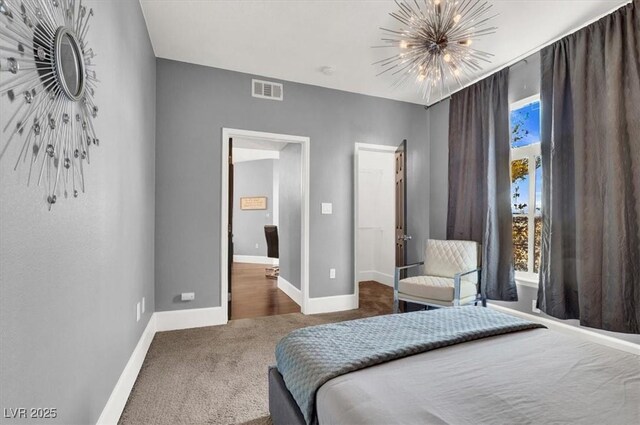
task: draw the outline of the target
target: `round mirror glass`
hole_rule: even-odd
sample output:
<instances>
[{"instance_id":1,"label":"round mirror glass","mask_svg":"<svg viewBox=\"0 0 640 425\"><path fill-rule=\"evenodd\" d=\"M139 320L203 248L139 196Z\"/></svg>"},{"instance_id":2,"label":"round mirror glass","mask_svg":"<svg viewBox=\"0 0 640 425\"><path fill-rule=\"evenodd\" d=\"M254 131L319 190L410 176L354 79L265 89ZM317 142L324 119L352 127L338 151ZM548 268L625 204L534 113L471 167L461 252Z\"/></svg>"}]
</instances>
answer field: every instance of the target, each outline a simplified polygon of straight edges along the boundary
<instances>
[{"instance_id":1,"label":"round mirror glass","mask_svg":"<svg viewBox=\"0 0 640 425\"><path fill-rule=\"evenodd\" d=\"M61 59L61 72L69 91L74 94L77 94L79 87L79 63L74 44L74 42L69 34L64 34L62 38L60 51Z\"/></svg>"},{"instance_id":2,"label":"round mirror glass","mask_svg":"<svg viewBox=\"0 0 640 425\"><path fill-rule=\"evenodd\" d=\"M82 96L84 88L84 70L82 54L78 43L73 34L65 29L62 29L58 34L56 46L56 50L58 78L65 93L73 100L77 100Z\"/></svg>"}]
</instances>

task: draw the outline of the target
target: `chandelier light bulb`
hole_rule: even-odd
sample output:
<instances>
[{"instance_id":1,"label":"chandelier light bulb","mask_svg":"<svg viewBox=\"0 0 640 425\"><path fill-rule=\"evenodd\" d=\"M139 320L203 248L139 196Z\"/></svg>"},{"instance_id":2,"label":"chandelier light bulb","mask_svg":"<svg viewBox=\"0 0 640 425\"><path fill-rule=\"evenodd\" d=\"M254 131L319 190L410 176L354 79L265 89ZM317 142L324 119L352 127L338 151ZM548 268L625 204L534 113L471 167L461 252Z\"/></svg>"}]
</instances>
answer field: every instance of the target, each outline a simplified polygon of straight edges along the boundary
<instances>
[{"instance_id":1,"label":"chandelier light bulb","mask_svg":"<svg viewBox=\"0 0 640 425\"><path fill-rule=\"evenodd\" d=\"M458 14L454 16L453 19L454 22L457 23L460 21L461 17L461 16L462 15Z\"/></svg>"},{"instance_id":2,"label":"chandelier light bulb","mask_svg":"<svg viewBox=\"0 0 640 425\"><path fill-rule=\"evenodd\" d=\"M446 62L450 62L451 60L451 55L448 53L446 53L443 57L444 61Z\"/></svg>"},{"instance_id":3,"label":"chandelier light bulb","mask_svg":"<svg viewBox=\"0 0 640 425\"><path fill-rule=\"evenodd\" d=\"M406 40L401 40L400 43L400 48L402 49L406 49L408 48L408 44Z\"/></svg>"}]
</instances>

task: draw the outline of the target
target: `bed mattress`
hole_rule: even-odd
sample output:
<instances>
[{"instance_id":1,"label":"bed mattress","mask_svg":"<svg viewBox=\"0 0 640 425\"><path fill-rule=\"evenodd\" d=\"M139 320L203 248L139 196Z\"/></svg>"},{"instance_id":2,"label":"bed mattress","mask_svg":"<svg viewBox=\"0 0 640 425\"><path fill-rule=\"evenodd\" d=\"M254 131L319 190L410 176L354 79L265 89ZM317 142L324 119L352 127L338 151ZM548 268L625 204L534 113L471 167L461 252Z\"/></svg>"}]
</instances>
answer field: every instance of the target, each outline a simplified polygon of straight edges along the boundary
<instances>
[{"instance_id":1,"label":"bed mattress","mask_svg":"<svg viewBox=\"0 0 640 425\"><path fill-rule=\"evenodd\" d=\"M519 424L607 424L620 425L640 423L640 357L564 334L544 329L535 329L493 337L456 345L393 361L346 374L328 381L317 392L316 404L318 420L321 425L340 424Z\"/></svg>"}]
</instances>

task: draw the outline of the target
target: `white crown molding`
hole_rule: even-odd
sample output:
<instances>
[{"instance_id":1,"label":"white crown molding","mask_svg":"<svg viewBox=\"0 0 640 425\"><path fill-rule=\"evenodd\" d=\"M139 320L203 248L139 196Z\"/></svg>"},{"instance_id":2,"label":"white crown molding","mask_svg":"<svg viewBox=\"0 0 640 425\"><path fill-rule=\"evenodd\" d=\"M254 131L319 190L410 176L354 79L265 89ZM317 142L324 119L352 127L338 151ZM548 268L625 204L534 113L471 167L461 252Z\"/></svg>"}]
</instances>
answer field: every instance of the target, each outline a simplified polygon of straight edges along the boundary
<instances>
[{"instance_id":1,"label":"white crown molding","mask_svg":"<svg viewBox=\"0 0 640 425\"><path fill-rule=\"evenodd\" d=\"M297 288L288 281L281 276L278 276L277 283L277 287L281 290L294 301L301 306L303 301L302 294L301 290Z\"/></svg>"}]
</instances>

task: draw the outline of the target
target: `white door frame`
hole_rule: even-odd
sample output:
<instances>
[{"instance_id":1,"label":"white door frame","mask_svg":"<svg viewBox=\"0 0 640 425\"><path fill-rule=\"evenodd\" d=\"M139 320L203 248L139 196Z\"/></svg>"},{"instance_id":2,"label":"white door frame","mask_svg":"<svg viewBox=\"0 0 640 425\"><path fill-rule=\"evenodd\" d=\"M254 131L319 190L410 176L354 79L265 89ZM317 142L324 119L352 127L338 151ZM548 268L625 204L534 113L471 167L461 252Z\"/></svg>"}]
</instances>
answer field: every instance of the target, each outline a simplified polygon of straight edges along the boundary
<instances>
[{"instance_id":1,"label":"white door frame","mask_svg":"<svg viewBox=\"0 0 640 425\"><path fill-rule=\"evenodd\" d=\"M359 288L358 265L358 253L359 207L359 170L360 172L359 160L360 152L364 151L373 152L380 152L395 153L398 147L396 146L381 145L362 143L355 143L354 160L354 226L353 241L354 275L354 292L357 304L357 308L359 308Z\"/></svg>"},{"instance_id":2,"label":"white door frame","mask_svg":"<svg viewBox=\"0 0 640 425\"><path fill-rule=\"evenodd\" d=\"M225 321L228 317L228 245L227 234L228 230L229 176L229 166L228 162L229 150L229 138L239 137L244 139L252 138L282 143L296 143L301 145L302 151L302 201L301 234L302 238L301 245L301 290L302 300L301 309L302 313L308 312L309 294L309 222L310 188L310 138L306 137L227 128L222 128L222 152L221 167L222 171L221 186L221 232L220 259L221 279L220 286L221 290L220 299Z\"/></svg>"}]
</instances>

